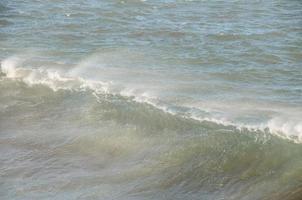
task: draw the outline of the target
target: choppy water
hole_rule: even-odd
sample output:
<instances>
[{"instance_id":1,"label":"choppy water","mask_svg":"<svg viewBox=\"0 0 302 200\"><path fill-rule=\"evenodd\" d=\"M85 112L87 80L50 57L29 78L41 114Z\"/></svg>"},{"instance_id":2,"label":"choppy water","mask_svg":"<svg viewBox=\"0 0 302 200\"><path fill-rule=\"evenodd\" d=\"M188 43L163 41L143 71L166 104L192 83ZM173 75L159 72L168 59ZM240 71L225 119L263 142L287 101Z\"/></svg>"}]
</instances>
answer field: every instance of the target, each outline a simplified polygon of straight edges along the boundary
<instances>
[{"instance_id":1,"label":"choppy water","mask_svg":"<svg viewBox=\"0 0 302 200\"><path fill-rule=\"evenodd\" d=\"M20 0L0 0L0 58L1 62L0 85L0 199L154 199L166 199L210 200L215 199L241 200L301 198L302 179L302 2L277 0L259 1L187 1L183 0L127 1L68 0L64 1Z\"/></svg>"}]
</instances>

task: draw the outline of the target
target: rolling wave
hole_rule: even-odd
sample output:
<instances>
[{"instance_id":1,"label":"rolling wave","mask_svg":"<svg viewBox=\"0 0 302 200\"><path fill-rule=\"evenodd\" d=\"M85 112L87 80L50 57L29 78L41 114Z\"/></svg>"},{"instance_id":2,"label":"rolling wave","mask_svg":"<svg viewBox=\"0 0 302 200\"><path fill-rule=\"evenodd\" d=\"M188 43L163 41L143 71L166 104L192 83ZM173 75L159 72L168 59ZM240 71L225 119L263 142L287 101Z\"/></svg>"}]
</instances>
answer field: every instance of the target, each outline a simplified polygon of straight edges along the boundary
<instances>
[{"instance_id":1,"label":"rolling wave","mask_svg":"<svg viewBox=\"0 0 302 200\"><path fill-rule=\"evenodd\" d=\"M66 71L41 67L37 68L26 67L22 66L25 59L24 58L14 56L1 61L1 67L2 77L8 79L22 82L29 86L39 85L43 85L50 88L54 91L62 90L79 91L91 91L98 101L102 101L103 96L116 96L142 104L147 104L170 115L177 116L182 118L196 121L204 123L210 123L227 128L234 129L239 132L256 132L269 133L290 140L296 143L302 143L302 122L297 118L285 116L280 116L272 118L262 123L256 124L252 124L237 122L224 117L215 117L204 111L194 107L187 107L170 104L162 101L155 96L148 95L148 92L139 92L134 89L120 86L111 82L106 82L99 80L91 80L80 76L76 76L70 71Z\"/></svg>"}]
</instances>

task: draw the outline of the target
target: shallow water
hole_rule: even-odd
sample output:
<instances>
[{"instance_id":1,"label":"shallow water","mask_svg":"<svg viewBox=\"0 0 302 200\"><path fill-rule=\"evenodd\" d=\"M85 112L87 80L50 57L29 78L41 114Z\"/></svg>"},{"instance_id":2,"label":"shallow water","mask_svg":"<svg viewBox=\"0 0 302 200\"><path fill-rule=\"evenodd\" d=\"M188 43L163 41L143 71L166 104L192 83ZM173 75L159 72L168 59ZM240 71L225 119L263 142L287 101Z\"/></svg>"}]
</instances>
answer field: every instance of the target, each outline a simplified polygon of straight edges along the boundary
<instances>
[{"instance_id":1,"label":"shallow water","mask_svg":"<svg viewBox=\"0 0 302 200\"><path fill-rule=\"evenodd\" d=\"M187 199L282 199L292 191L300 191L302 180L302 4L298 1L186 1L182 0L135 1L88 1L74 0L47 2L43 1L1 0L0 5L0 58L1 62L0 87L0 199Z\"/></svg>"}]
</instances>

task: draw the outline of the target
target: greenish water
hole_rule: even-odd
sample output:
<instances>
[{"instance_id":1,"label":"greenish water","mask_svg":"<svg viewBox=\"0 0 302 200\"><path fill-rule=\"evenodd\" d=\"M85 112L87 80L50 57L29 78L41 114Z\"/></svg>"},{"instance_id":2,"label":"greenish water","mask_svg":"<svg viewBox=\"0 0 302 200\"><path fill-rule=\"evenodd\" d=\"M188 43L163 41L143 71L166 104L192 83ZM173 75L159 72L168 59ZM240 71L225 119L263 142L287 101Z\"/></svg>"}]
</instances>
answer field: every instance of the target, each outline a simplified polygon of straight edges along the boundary
<instances>
[{"instance_id":1,"label":"greenish water","mask_svg":"<svg viewBox=\"0 0 302 200\"><path fill-rule=\"evenodd\" d=\"M45 1L1 0L0 8L0 199L166 199L210 199L244 200L267 199L282 199L292 191L300 190L302 183L302 4L298 1L191 1L179 0L137 1L105 1L89 0Z\"/></svg>"}]
</instances>

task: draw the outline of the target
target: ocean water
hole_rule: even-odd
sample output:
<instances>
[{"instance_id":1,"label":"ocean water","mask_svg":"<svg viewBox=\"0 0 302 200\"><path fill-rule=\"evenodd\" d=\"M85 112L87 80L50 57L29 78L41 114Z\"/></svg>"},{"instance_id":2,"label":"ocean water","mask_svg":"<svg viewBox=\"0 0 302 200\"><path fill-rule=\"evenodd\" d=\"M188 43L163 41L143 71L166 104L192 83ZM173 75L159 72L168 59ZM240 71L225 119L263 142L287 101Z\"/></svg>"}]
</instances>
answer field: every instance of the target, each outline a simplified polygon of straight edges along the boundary
<instances>
[{"instance_id":1,"label":"ocean water","mask_svg":"<svg viewBox=\"0 0 302 200\"><path fill-rule=\"evenodd\" d=\"M51 0L0 0L0 199L7 200L57 199L172 200L237 200L302 199L302 181L302 2L298 0L259 0L255 1L237 0L143 0L110 0L106 1L90 0Z\"/></svg>"}]
</instances>

